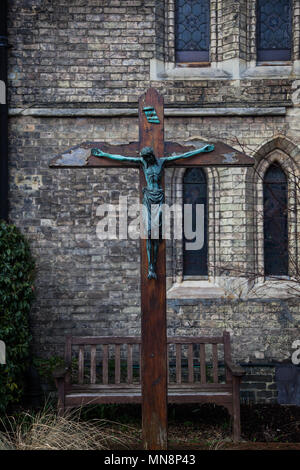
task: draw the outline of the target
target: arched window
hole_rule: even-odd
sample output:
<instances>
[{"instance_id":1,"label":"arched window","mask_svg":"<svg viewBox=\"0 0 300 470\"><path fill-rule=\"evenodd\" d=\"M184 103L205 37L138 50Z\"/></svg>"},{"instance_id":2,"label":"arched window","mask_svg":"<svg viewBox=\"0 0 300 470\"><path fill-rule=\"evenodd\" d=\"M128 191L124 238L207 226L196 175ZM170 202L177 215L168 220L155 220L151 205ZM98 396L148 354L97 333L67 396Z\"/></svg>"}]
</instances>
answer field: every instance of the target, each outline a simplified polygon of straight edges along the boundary
<instances>
[{"instance_id":1,"label":"arched window","mask_svg":"<svg viewBox=\"0 0 300 470\"><path fill-rule=\"evenodd\" d=\"M196 227L196 204L202 204L204 207L204 243L201 249L197 250L192 250L186 249L187 243L192 243L194 240L187 240L183 235L183 276L195 276L199 275L206 276L208 273L207 257L208 251L207 228L207 183L206 176L203 170L199 168L190 168L185 171L183 182L183 204L192 204L192 229L195 233ZM185 211L183 213L183 222L185 223L184 217Z\"/></svg>"},{"instance_id":2,"label":"arched window","mask_svg":"<svg viewBox=\"0 0 300 470\"><path fill-rule=\"evenodd\" d=\"M264 261L265 275L288 275L288 217L287 194L287 179L283 171L278 163L274 163L269 168L264 176L263 187L264 209Z\"/></svg>"},{"instance_id":3,"label":"arched window","mask_svg":"<svg viewBox=\"0 0 300 470\"><path fill-rule=\"evenodd\" d=\"M176 59L177 62L209 62L210 29L210 0L176 0L176 20L175 37Z\"/></svg>"},{"instance_id":4,"label":"arched window","mask_svg":"<svg viewBox=\"0 0 300 470\"><path fill-rule=\"evenodd\" d=\"M291 60L292 30L292 0L258 0L257 5L257 61L286 61Z\"/></svg>"}]
</instances>

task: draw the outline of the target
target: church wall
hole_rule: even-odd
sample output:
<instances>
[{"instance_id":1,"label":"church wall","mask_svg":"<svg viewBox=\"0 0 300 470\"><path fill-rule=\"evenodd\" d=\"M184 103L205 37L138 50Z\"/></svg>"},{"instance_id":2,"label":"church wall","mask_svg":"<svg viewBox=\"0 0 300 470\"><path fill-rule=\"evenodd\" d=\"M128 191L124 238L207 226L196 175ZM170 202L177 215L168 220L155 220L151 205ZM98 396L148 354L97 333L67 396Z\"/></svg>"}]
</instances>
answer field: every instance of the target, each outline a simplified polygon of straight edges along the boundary
<instances>
[{"instance_id":1,"label":"church wall","mask_svg":"<svg viewBox=\"0 0 300 470\"><path fill-rule=\"evenodd\" d=\"M127 143L138 139L138 117L108 116L111 109L136 109L138 97L150 86L154 86L164 95L166 108L220 109L234 107L239 109L240 117L224 110L222 115L200 117L196 115L165 117L165 139L182 142L197 138L207 141L220 140L260 160L259 149L280 136L280 150L286 160L290 154L299 165L297 147L300 143L299 94L300 79L297 75L276 72L270 77L242 76L241 67L254 60L253 44L247 46L244 35L237 34L243 26L253 24L245 14L242 1L239 19L232 15L232 1L216 2L213 60L222 63L231 74L227 78L215 76L188 79L188 72L174 78L166 75L165 79L153 69L172 62L172 1L167 0L168 9L163 9L160 1L72 1L11 0L9 10L9 49L10 219L27 235L37 262L36 300L31 317L34 355L46 357L62 353L65 335L132 335L140 333L139 245L136 240L98 240L96 230L98 221L97 208L102 203L119 203L119 196L128 196L129 204L138 202L138 174L136 170L92 169L49 169L49 161L57 154L84 141L107 141L111 143ZM291 295L279 298L276 292L253 291L257 254L256 195L255 175L248 169L219 168L212 170L209 181L210 207L209 235L216 241L210 246L211 280L224 289L224 295L214 299L168 298L168 334L220 334L225 328L232 333L234 360L249 365L243 387L244 397L258 401L273 400L276 396L273 380L275 362L290 358L293 339L299 339L299 297ZM174 268L174 246L167 244L167 281L170 289L182 271L180 259ZM176 190L174 173L166 172L166 201L175 202L169 188ZM79 108L87 113L94 108L107 110L107 117L74 116ZM264 107L280 107L286 114L265 115ZM52 117L33 116L34 108L45 108ZM235 27L222 36L218 31L231 21ZM246 116L244 110L255 105L257 115ZM59 112L67 109L68 117L59 117Z\"/></svg>"}]
</instances>

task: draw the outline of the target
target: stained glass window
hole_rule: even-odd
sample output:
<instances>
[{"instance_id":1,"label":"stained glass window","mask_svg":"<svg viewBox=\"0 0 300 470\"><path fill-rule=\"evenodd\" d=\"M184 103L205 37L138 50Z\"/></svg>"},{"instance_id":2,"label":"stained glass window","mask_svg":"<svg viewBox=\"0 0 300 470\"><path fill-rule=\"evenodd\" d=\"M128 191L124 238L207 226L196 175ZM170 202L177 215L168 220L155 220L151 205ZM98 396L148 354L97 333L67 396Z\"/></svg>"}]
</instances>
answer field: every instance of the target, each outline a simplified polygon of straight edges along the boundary
<instances>
[{"instance_id":1,"label":"stained glass window","mask_svg":"<svg viewBox=\"0 0 300 470\"><path fill-rule=\"evenodd\" d=\"M258 0L257 7L257 61L285 61L291 59L292 27L291 0Z\"/></svg>"},{"instance_id":2,"label":"stained glass window","mask_svg":"<svg viewBox=\"0 0 300 470\"><path fill-rule=\"evenodd\" d=\"M278 163L273 163L265 174L263 187L264 197L264 255L265 275L288 275L288 235L287 192L287 180L285 175Z\"/></svg>"},{"instance_id":3,"label":"stained glass window","mask_svg":"<svg viewBox=\"0 0 300 470\"><path fill-rule=\"evenodd\" d=\"M190 168L185 171L183 182L183 204L192 204L192 229L195 233L196 227L196 204L204 204L204 244L202 248L198 250L185 250L186 242L191 243L196 240L189 240L183 239L183 275L207 275L208 273L207 257L208 251L207 228L207 182L205 173L201 168L197 167L193 168Z\"/></svg>"},{"instance_id":4,"label":"stained glass window","mask_svg":"<svg viewBox=\"0 0 300 470\"><path fill-rule=\"evenodd\" d=\"M210 0L176 0L176 62L201 62L209 60L210 25Z\"/></svg>"}]
</instances>

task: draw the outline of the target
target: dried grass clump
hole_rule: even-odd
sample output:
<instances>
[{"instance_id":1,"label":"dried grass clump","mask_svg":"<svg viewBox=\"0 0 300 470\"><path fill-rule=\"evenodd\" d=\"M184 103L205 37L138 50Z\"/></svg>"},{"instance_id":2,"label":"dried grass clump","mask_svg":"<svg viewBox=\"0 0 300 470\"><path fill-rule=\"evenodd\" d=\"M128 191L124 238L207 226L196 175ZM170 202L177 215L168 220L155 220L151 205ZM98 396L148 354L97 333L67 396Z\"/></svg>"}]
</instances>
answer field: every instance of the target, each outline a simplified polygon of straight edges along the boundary
<instances>
[{"instance_id":1,"label":"dried grass clump","mask_svg":"<svg viewBox=\"0 0 300 470\"><path fill-rule=\"evenodd\" d=\"M8 417L1 423L6 431L0 433L0 450L108 450L112 448L126 448L136 440L130 434L130 429L124 431L124 424L120 430L114 425L110 426L106 420L102 420L80 421L80 415L69 413L62 417L58 416L53 412L44 410L34 415L24 411L18 418L12 417Z\"/></svg>"}]
</instances>

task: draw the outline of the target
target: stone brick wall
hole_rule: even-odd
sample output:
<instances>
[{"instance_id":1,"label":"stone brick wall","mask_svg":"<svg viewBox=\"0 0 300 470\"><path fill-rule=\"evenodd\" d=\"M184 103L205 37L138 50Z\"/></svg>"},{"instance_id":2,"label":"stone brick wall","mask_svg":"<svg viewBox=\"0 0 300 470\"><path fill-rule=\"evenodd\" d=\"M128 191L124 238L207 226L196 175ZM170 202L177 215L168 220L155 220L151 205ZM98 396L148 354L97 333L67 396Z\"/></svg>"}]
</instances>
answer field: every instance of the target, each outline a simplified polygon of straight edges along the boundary
<instances>
[{"instance_id":1,"label":"stone brick wall","mask_svg":"<svg viewBox=\"0 0 300 470\"><path fill-rule=\"evenodd\" d=\"M150 60L155 58L161 59L164 54L173 56L171 52L164 52L164 32L167 27L168 41L175 40L169 29L174 29L174 6L169 8L170 18L163 18L164 2L151 0L119 1L68 1L12 0L9 5L9 41L11 45L9 63L9 93L11 107L75 104L110 106L115 104L132 105L137 103L138 96L150 85ZM163 93L167 104L222 106L242 103L249 105L260 103L266 105L291 104L291 79L261 81L245 79L238 84L228 81L212 80L186 81L176 80L167 82L159 81L151 83ZM212 2L212 13L220 9L218 46L213 56L220 61L245 56L245 45L244 28L246 20L243 2L227 2ZM216 38L212 14L212 47Z\"/></svg>"},{"instance_id":2,"label":"stone brick wall","mask_svg":"<svg viewBox=\"0 0 300 470\"><path fill-rule=\"evenodd\" d=\"M32 325L34 330L36 351L50 354L62 349L63 338L67 333L102 334L138 333L140 316L138 283L139 269L139 254L138 243L133 240L115 240L99 241L96 235L96 226L99 219L96 215L97 206L102 203L118 203L120 196L129 196L129 203L137 202L138 182L136 170L92 169L51 169L47 166L55 154L85 140L104 140L126 142L135 140L138 133L137 119L120 118L110 119L87 118L85 119L17 117L10 119L10 217L28 236L38 263L37 290L37 300L33 315ZM293 305L292 323L284 336L281 323L270 324L277 308L279 319L282 301L257 300L248 309L241 302L238 314L232 317L233 307L220 299L209 304L212 317L206 326L199 312L199 300L188 301L183 300L180 317L176 313L169 318L172 334L183 334L182 326L175 328L180 318L192 334L201 331L212 334L225 328L233 328L234 334L240 337L240 347L236 348L235 358L244 361L246 357L255 358L255 351L261 349L267 331L275 330L278 336L278 353L274 350L270 357L286 358L290 351L290 343L297 333L295 326L299 324L298 304ZM247 241L247 225L245 221L245 189L240 191L237 185L240 178L244 181L245 169L219 169L219 215L211 221L212 225L218 224L220 230L218 248L221 262L238 266L250 260L245 248ZM216 125L216 119L178 119L166 119L166 133L168 140L177 137L182 141L195 132L195 128L200 127L203 136L213 135ZM245 131L254 144L257 131L253 118L219 118L217 122L221 136L238 124L242 136ZM260 129L267 129L265 138L284 125L284 118L270 118ZM190 301L196 322L196 331L192 327L189 317ZM248 336L246 349L240 335ZM168 266L172 265L172 254L168 251ZM218 309L223 316L218 324ZM285 354L279 352L283 341ZM254 324L257 337L252 335ZM267 311L273 313L270 319Z\"/></svg>"},{"instance_id":3,"label":"stone brick wall","mask_svg":"<svg viewBox=\"0 0 300 470\"><path fill-rule=\"evenodd\" d=\"M151 80L152 60L166 64L174 61L174 1L78 0L10 0L9 8L9 80L10 118L9 122L10 218L27 236L37 261L36 300L31 319L33 335L33 354L46 357L62 353L65 335L134 335L140 332L139 264L138 242L134 240L99 240L95 232L99 218L95 212L100 203L118 203L120 196L129 196L129 203L138 201L138 175L136 170L92 169L49 169L49 162L54 155L85 141L102 141L126 143L138 140L138 117L107 116L90 118L83 114L92 108L137 108L137 98L151 85L164 95L167 108L216 109L216 116L165 117L165 139L184 143L195 139L205 141L220 140L253 156L256 169L206 168L209 191L209 281L224 288L224 296L214 299L184 298L168 300L168 334L220 334L225 328L233 334L233 359L250 365L243 387L243 398L253 400L276 399L272 367L251 367L251 363L281 361L290 357L292 340L299 339L299 298L291 294L280 299L276 292L253 291L254 283L251 274L262 266L261 223L256 217L261 203L261 188L258 177L276 154L285 169L292 168L294 176L299 173L300 145L300 76L284 69L270 67L272 77L255 70L252 75L225 78L188 76L189 70L182 79L159 76ZM253 2L211 1L211 59L213 63L233 62L240 71L242 61L250 64L255 60ZM170 242L167 253L168 288L182 278L181 243ZM166 171L166 194L168 201L181 203L182 170ZM296 199L290 226L294 234L300 233ZM82 117L59 117L60 110L82 108ZM52 111L52 117L39 117L30 115L33 110L41 107ZM264 108L286 107L285 114L264 115ZM217 115L219 108L235 107L240 115L227 114ZM295 3L295 35L299 34L299 1ZM255 105L258 112L248 116L242 112ZM299 239L293 241L297 258ZM294 41L294 60L299 53Z\"/></svg>"},{"instance_id":4,"label":"stone brick wall","mask_svg":"<svg viewBox=\"0 0 300 470\"><path fill-rule=\"evenodd\" d=\"M246 374L243 378L241 385L241 401L247 404L252 403L276 403L278 394L277 387L275 380L275 367L269 366L262 367L258 365L255 368L254 366L250 367L244 364L243 364Z\"/></svg>"}]
</instances>

